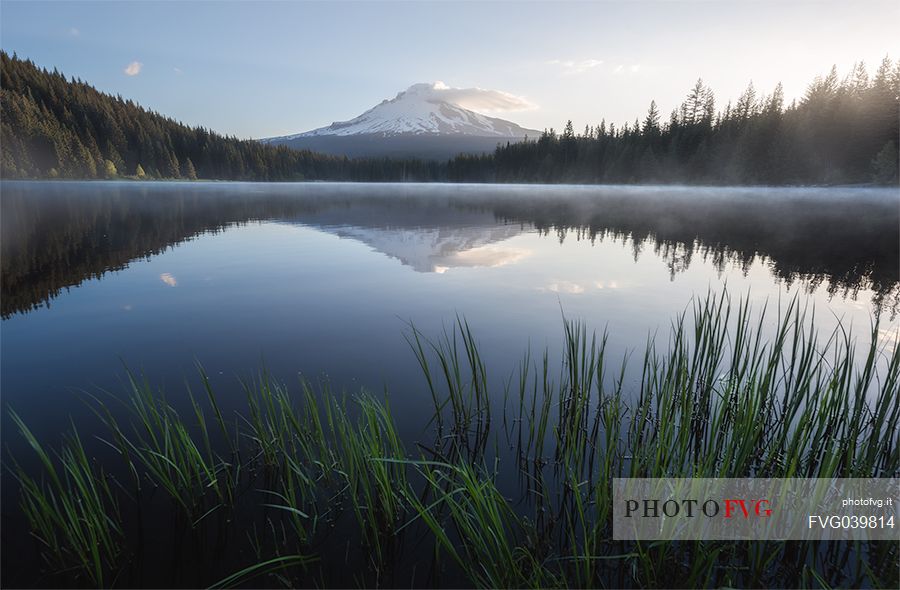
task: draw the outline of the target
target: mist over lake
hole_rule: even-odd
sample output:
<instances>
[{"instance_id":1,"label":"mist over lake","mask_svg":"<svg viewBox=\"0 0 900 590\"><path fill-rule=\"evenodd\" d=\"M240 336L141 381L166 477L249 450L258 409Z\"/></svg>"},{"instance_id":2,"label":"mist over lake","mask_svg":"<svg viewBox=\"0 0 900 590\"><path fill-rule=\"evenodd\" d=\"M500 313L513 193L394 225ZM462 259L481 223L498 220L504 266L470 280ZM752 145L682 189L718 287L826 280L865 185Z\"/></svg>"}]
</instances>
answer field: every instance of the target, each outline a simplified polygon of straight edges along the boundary
<instances>
[{"instance_id":1,"label":"mist over lake","mask_svg":"<svg viewBox=\"0 0 900 590\"><path fill-rule=\"evenodd\" d=\"M697 296L726 288L735 296L748 295L755 305L777 306L797 295L814 307L823 330L838 318L866 338L870 314L881 314L884 337L891 337L898 305L898 203L893 189L796 189L546 186L185 183L124 183L5 183L3 187L3 389L6 402L19 408L53 406L40 420L51 433L70 411L81 412L74 390L116 386L124 365L146 371L161 382L177 384L192 373L195 359L228 388L264 363L277 378L291 380L299 371L310 377L327 376L341 387L387 388L413 416L425 411L427 400L403 335L409 321L430 334L462 315L473 325L499 378L507 377L524 348L560 345L562 316L584 319L592 329L608 329L619 352L640 350L650 333L661 330ZM54 371L41 370L53 358Z\"/></svg>"}]
</instances>

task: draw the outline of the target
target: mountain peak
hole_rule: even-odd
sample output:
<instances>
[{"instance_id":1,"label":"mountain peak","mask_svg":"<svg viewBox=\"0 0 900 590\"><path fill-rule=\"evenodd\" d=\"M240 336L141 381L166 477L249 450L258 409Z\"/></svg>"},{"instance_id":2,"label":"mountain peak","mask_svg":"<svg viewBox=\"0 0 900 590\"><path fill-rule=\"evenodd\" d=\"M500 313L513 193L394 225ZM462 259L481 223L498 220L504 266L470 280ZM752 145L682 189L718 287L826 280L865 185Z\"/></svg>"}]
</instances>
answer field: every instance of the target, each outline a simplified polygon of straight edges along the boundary
<instances>
[{"instance_id":1,"label":"mountain peak","mask_svg":"<svg viewBox=\"0 0 900 590\"><path fill-rule=\"evenodd\" d=\"M500 139L520 139L527 135L537 136L540 132L527 129L509 121L488 116L463 107L452 101L452 88L440 81L413 84L390 100L385 100L353 119L335 122L328 126L297 134L273 138L264 141L279 143L299 138L333 136L379 136L383 137L404 136L454 136L488 137Z\"/></svg>"},{"instance_id":2,"label":"mountain peak","mask_svg":"<svg viewBox=\"0 0 900 590\"><path fill-rule=\"evenodd\" d=\"M398 93L397 98L405 94L424 94L433 91L446 90L450 87L441 81L436 81L432 83L424 82L426 83L417 83L410 86L405 91Z\"/></svg>"}]
</instances>

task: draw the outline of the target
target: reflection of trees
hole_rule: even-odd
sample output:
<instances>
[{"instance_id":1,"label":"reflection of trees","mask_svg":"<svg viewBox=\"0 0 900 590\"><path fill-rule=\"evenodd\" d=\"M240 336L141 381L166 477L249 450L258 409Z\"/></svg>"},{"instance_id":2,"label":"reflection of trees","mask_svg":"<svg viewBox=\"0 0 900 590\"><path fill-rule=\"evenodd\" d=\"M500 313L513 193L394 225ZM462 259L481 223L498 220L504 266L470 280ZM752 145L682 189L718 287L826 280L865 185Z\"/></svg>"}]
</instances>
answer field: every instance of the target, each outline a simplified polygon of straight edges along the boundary
<instances>
[{"instance_id":1,"label":"reflection of trees","mask_svg":"<svg viewBox=\"0 0 900 590\"><path fill-rule=\"evenodd\" d=\"M598 198L564 200L508 199L494 208L497 215L504 219L529 222L545 233L552 231L560 241L573 232L578 239L586 234L593 240L612 240L630 243L636 258L650 244L655 254L663 259L672 275L686 270L696 257L721 271L732 264L747 273L757 259L768 266L774 277L788 285L799 282L810 291L826 284L829 294L853 298L863 289L873 290L875 303L896 313L900 303L900 204L893 193L853 193L816 196L815 191L775 191L731 197L704 189L702 197L681 189L660 193L647 189L641 198L627 192L616 194L612 191Z\"/></svg>"},{"instance_id":2,"label":"reflection of trees","mask_svg":"<svg viewBox=\"0 0 900 590\"><path fill-rule=\"evenodd\" d=\"M152 190L153 195L143 188L96 184L92 185L42 185L38 188L25 185L4 186L2 204L2 317L48 303L63 290L112 270L121 270L131 261L161 253L169 247L199 234L218 231L227 225L277 216L284 212L273 209L275 203L267 201L261 210L252 199L204 191Z\"/></svg>"},{"instance_id":3,"label":"reflection of trees","mask_svg":"<svg viewBox=\"0 0 900 590\"><path fill-rule=\"evenodd\" d=\"M872 289L876 303L896 311L900 303L900 207L896 200L874 193L854 193L835 197L813 191L739 191L733 198L711 190L616 188L583 190L563 188L472 187L324 185L110 184L14 183L2 186L2 317L49 303L61 290L124 267L132 260L149 257L194 236L248 221L275 219L299 221L313 225L340 224L383 229L464 226L472 218L464 212L485 211L503 219L535 227L543 236L552 234L559 240L612 240L632 249L635 259L648 250L664 260L671 276L684 271L698 258L721 271L732 264L747 271L755 260L765 263L776 278L788 284L800 282L809 290L825 284L831 294L854 298L860 290Z\"/></svg>"}]
</instances>

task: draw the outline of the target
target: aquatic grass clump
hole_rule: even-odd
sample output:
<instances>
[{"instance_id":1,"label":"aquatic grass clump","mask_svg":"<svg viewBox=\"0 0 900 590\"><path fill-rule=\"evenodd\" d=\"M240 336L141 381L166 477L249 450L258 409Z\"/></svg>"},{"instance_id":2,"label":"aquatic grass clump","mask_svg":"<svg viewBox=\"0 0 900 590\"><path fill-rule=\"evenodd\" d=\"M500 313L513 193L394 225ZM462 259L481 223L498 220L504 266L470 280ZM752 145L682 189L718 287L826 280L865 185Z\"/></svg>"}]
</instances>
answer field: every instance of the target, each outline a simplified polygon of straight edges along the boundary
<instances>
[{"instance_id":1,"label":"aquatic grass clump","mask_svg":"<svg viewBox=\"0 0 900 590\"><path fill-rule=\"evenodd\" d=\"M819 576L838 585L847 566L876 586L896 583L897 549L883 543L865 544L865 550L846 543L836 552L815 543L704 543L636 543L631 547L611 541L611 479L615 477L896 477L900 472L900 348L880 343L877 317L873 320L868 347L859 355L854 337L840 325L823 337L818 334L813 311L802 306L796 298L779 306L773 323L767 307L754 315L747 297L734 300L724 293L700 298L675 319L665 348L650 338L640 364L640 386L624 388L625 363L611 369L606 352L607 335L591 337L582 323L564 319L565 347L561 373L554 377L546 356L536 365L526 353L518 375L518 397L507 388L502 396L505 436L518 457L521 503L533 510L530 538L552 538L541 560L559 580L582 587L606 584L648 586L663 584L673 572L692 585L772 584L786 575L807 581ZM450 406L454 417L475 414L474 400L449 388L444 397L433 395L442 372L425 376L438 413ZM431 345L432 362L422 358L427 347L412 339L422 369L454 367L454 358L478 358L477 350L455 355L445 346ZM455 521L437 521L431 511L426 515L419 503L420 516L434 532ZM486 434L468 430L469 442L455 438L457 448L476 446ZM631 563L630 574L621 579L622 563ZM744 564L739 567L723 567L730 558ZM474 339L466 339L462 346L474 346Z\"/></svg>"},{"instance_id":2,"label":"aquatic grass clump","mask_svg":"<svg viewBox=\"0 0 900 590\"><path fill-rule=\"evenodd\" d=\"M304 383L304 392L313 402L313 411L317 421L303 420L309 417L309 405L303 410L296 407L286 389L270 380L264 371L254 383L242 382L249 409L249 417L244 419L247 429L242 435L251 442L251 448L255 451L249 464L251 473L258 466L261 470L263 482L257 490L262 496L261 505L279 512L293 532L292 545L288 550L301 551L314 536L320 520L328 518L328 507L323 509L321 514L318 506L321 496L322 481L321 458L325 451L321 441L325 439L310 435L310 425L318 423L318 403Z\"/></svg>"},{"instance_id":3,"label":"aquatic grass clump","mask_svg":"<svg viewBox=\"0 0 900 590\"><path fill-rule=\"evenodd\" d=\"M41 476L33 477L18 463L14 463L13 472L21 487L21 506L31 529L31 533L43 547L42 553L53 569L59 571L74 570L96 586L104 586L109 580L105 575L116 568L118 559L123 550L123 536L118 501L102 468L95 469L85 452L80 436L74 426L64 439L61 451L53 457L44 448L17 414L11 411L11 418L36 455L42 468Z\"/></svg>"},{"instance_id":4,"label":"aquatic grass clump","mask_svg":"<svg viewBox=\"0 0 900 590\"><path fill-rule=\"evenodd\" d=\"M840 326L821 337L813 313L794 300L754 313L747 298L732 299L725 293L698 299L674 319L666 344L650 337L633 370L608 354L608 334L593 335L584 323L563 318L564 347L557 369L546 351L534 361L527 351L517 372L500 389L491 385L473 332L461 318L434 343L412 327L407 340L425 377L425 393L433 400L433 415L424 417L426 439L412 447L400 437L390 402L366 393L343 396L304 381L295 395L263 371L255 380L242 382L247 404L231 430L203 373L206 402L188 393L187 421L145 381L131 377L126 405L131 418L124 429L104 404L96 410L112 434L103 439L116 449L137 489L149 479L174 498L172 505L191 514L190 527L228 527L239 506L251 505L253 563L214 576L223 586L264 579L279 585L328 585L327 571L351 569L361 585L423 585L416 572L428 571L427 582L481 587L840 586L897 587L900 549L893 543L739 542L628 542L612 540L612 479L616 477L896 477L900 472L900 348L879 341L876 318L866 350L857 350L857 340ZM92 487L39 482L22 475L23 506L31 502L29 522L51 558L59 545L68 563L83 561L96 572L91 556L65 553L72 540L56 531L55 514ZM106 518L111 540L131 537L127 527L116 528L119 496L128 490L109 487L81 452L67 451L68 438L58 458L97 490L84 521ZM203 519L217 508L229 518ZM66 500L44 501L50 491ZM101 562L103 572L111 569L112 558ZM40 462L54 464L41 448ZM146 494L127 495L142 503Z\"/></svg>"},{"instance_id":5,"label":"aquatic grass clump","mask_svg":"<svg viewBox=\"0 0 900 590\"><path fill-rule=\"evenodd\" d=\"M213 450L209 434L209 428L202 408L189 390L188 394L196 422L193 429L166 400L164 395L156 394L146 379L138 379L129 370L128 375L129 392L125 404L131 417L127 431L102 401L95 398L94 410L112 434L112 442L105 441L123 457L135 479L135 484L140 491L142 474L152 483L162 489L178 504L185 514L194 519L208 515L219 507L232 503L239 467L224 459ZM221 429L227 434L223 419L201 368L201 376L207 386ZM205 501L208 491L212 492L216 504L210 508Z\"/></svg>"},{"instance_id":6,"label":"aquatic grass clump","mask_svg":"<svg viewBox=\"0 0 900 590\"><path fill-rule=\"evenodd\" d=\"M249 428L244 434L253 444L263 466L269 469L276 470L285 466L285 457L298 451L297 445L304 427L299 421L299 417L289 394L283 385L272 380L266 371L262 371L254 381L240 381L247 402L248 416L242 419Z\"/></svg>"},{"instance_id":7,"label":"aquatic grass clump","mask_svg":"<svg viewBox=\"0 0 900 590\"><path fill-rule=\"evenodd\" d=\"M487 370L467 321L458 316L449 333L446 327L437 342L426 338L410 323L410 332L406 338L425 377L435 410L432 420L437 423L437 437L435 451L442 449L451 456L462 455L476 461L482 454L489 439L491 424L492 401L487 381ZM435 358L439 367L439 373L435 376L428 356ZM448 435L444 435L445 424L449 431Z\"/></svg>"},{"instance_id":8,"label":"aquatic grass clump","mask_svg":"<svg viewBox=\"0 0 900 590\"><path fill-rule=\"evenodd\" d=\"M408 486L405 465L381 459L388 458L401 458L407 456L394 424L389 405L375 400L369 396L362 396L356 399L360 415L357 420L352 420L343 408L335 408L333 426L334 469L346 480L347 488L344 495L349 499L358 523L364 533L366 541L374 550L378 561L384 559L384 542L390 542L405 512L404 493Z\"/></svg>"},{"instance_id":9,"label":"aquatic grass clump","mask_svg":"<svg viewBox=\"0 0 900 590\"><path fill-rule=\"evenodd\" d=\"M467 462L453 464L429 461L410 461L424 480L426 486L420 495L407 488L400 488L413 510L414 518L423 522L432 535L437 551L446 553L475 586L486 588L537 587L557 586L561 582L552 571L537 560L527 540L528 526L515 512L509 502L496 487L493 476Z\"/></svg>"},{"instance_id":10,"label":"aquatic grass clump","mask_svg":"<svg viewBox=\"0 0 900 590\"><path fill-rule=\"evenodd\" d=\"M382 545L399 524L403 511L401 491L407 486L404 466L379 460L406 456L388 406L365 394L354 397L350 408L345 397L331 395L327 389L317 396L309 383L303 381L299 406L281 385L272 384L264 373L253 386L245 385L250 411L248 439L257 447L261 463L271 471L268 478L275 487L259 490L275 499L265 505L287 512L302 544L311 538L320 520L335 521L344 507L351 510L367 544L375 552L376 562L382 559Z\"/></svg>"},{"instance_id":11,"label":"aquatic grass clump","mask_svg":"<svg viewBox=\"0 0 900 590\"><path fill-rule=\"evenodd\" d=\"M853 338L839 326L822 341L815 330L811 311L801 308L795 298L780 312L771 338L763 340L766 327L765 309L754 322L747 301L732 303L723 295L694 304L693 334L686 331L684 317L674 325L668 349L661 356L651 342L644 359L642 382L634 417L628 426L630 465L620 476L641 477L892 477L898 473L897 439L900 422L900 396L898 390L900 351L879 349L877 323L872 325L871 343L860 368L855 366L857 355ZM876 366L880 362L883 368L880 383L876 376Z\"/></svg>"}]
</instances>

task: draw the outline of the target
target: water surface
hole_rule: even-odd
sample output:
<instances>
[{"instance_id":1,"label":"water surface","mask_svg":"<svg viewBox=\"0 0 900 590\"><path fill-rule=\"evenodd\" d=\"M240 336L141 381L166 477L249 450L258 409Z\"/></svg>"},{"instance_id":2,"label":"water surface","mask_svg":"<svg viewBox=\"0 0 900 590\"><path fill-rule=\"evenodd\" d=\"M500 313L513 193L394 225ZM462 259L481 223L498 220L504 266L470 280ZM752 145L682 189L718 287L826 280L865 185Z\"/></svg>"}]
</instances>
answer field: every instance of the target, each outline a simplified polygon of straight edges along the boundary
<instances>
[{"instance_id":1,"label":"water surface","mask_svg":"<svg viewBox=\"0 0 900 590\"><path fill-rule=\"evenodd\" d=\"M866 343L872 318L881 317L879 339L895 344L900 288L900 203L896 189L806 189L445 185L26 182L2 184L2 404L19 412L41 439L54 441L71 420L90 425L81 392L121 392L124 367L144 372L177 403L184 403L184 382L196 383L195 362L203 364L226 405L242 400L236 377L250 377L264 365L277 379L290 382L298 375L329 380L338 390L388 392L404 439L418 441L432 404L404 335L410 322L431 337L460 315L470 322L499 392L526 348L557 350L562 339L562 317L583 318L591 328L609 331L611 355L626 358L658 331L665 339L671 318L689 308L692 297L723 289L774 310L796 294L816 310L817 323L827 332L839 319ZM23 449L4 412L3 445L15 453ZM4 485L4 523L22 525L10 511L16 499ZM16 549L4 525L3 552Z\"/></svg>"},{"instance_id":2,"label":"water surface","mask_svg":"<svg viewBox=\"0 0 900 590\"><path fill-rule=\"evenodd\" d=\"M54 412L64 417L75 388L115 387L123 363L178 386L198 360L215 376L247 375L264 362L277 377L328 375L342 384L411 394L410 407L418 407L418 376L402 334L409 320L431 335L459 314L470 321L495 367L506 367L529 344L538 349L561 341L561 315L585 319L591 327L609 330L613 343L623 351L641 346L649 333L661 329L697 295L726 286L735 296L747 293L759 303L800 295L817 309L824 329L838 316L864 336L872 314L880 312L885 335L900 302L897 191L875 189L758 189L541 186L188 183L4 183L2 219L3 397L21 412L53 402Z\"/></svg>"}]
</instances>

